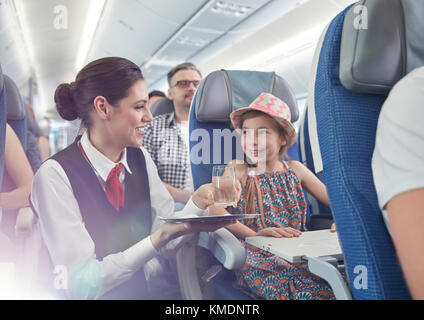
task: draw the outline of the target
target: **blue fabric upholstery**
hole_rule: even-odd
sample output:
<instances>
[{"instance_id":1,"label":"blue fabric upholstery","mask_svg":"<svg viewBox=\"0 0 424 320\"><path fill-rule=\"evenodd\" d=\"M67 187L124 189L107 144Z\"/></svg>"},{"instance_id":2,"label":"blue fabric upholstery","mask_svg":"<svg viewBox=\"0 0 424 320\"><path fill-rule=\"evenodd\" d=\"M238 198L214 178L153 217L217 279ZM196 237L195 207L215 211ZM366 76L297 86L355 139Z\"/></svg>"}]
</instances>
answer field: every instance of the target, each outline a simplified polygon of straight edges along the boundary
<instances>
[{"instance_id":1,"label":"blue fabric upholstery","mask_svg":"<svg viewBox=\"0 0 424 320\"><path fill-rule=\"evenodd\" d=\"M378 116L382 105L386 97L382 96L356 93L346 90L339 80L340 41L346 9L333 20L328 29L320 54L315 85L315 100L318 134L324 169L324 175L344 255L353 296L356 299L407 299L409 296L391 239L385 226L378 204L372 177L371 162ZM357 266L366 266L367 275L367 289L361 288L355 281L355 277L366 275L358 272Z\"/></svg>"},{"instance_id":2,"label":"blue fabric upholstery","mask_svg":"<svg viewBox=\"0 0 424 320\"><path fill-rule=\"evenodd\" d=\"M5 87L3 84L3 86L0 90L0 156L0 192L1 190L2 182L4 170L4 160L5 148L6 126L6 98Z\"/></svg>"},{"instance_id":3,"label":"blue fabric upholstery","mask_svg":"<svg viewBox=\"0 0 424 320\"><path fill-rule=\"evenodd\" d=\"M307 216L306 227L310 230L325 229L329 227L328 225L332 223L332 214L331 210L328 206L317 200L315 200L317 204L314 211L314 207L311 205L311 201L308 201L308 211ZM310 170L325 184L323 172L316 174L313 159L311 146L310 141L308 121L308 112L306 111L304 121L301 125L299 129L299 141L302 141L301 136L304 136L303 141L305 153L305 158L304 165ZM305 190L305 196L307 197L313 197L308 195ZM301 154L300 149L301 147L299 143L299 154ZM310 198L307 200L311 200Z\"/></svg>"}]
</instances>

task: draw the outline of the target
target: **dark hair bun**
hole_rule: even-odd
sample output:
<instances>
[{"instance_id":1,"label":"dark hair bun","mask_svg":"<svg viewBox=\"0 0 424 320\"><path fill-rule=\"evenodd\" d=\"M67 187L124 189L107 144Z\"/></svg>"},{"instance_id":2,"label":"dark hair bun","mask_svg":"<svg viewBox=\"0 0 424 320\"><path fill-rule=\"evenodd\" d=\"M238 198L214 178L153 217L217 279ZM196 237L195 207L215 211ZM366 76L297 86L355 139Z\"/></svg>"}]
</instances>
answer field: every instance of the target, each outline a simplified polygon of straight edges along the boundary
<instances>
[{"instance_id":1,"label":"dark hair bun","mask_svg":"<svg viewBox=\"0 0 424 320\"><path fill-rule=\"evenodd\" d=\"M54 98L56 105L57 110L61 117L66 120L72 121L78 118L78 113L76 104L73 97L71 85L66 83L62 83L56 89Z\"/></svg>"}]
</instances>

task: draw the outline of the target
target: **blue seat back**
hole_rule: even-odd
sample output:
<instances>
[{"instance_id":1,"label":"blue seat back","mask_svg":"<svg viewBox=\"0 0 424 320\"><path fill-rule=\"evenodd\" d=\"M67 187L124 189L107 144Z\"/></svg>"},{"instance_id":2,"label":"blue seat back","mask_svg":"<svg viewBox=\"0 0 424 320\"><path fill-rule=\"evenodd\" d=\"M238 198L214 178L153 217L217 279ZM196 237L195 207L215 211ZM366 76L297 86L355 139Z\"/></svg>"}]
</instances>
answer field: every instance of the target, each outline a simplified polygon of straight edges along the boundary
<instances>
[{"instance_id":1,"label":"blue seat back","mask_svg":"<svg viewBox=\"0 0 424 320\"><path fill-rule=\"evenodd\" d=\"M332 214L331 210L328 206L314 198L311 194L305 193L309 203L308 207L307 228L310 230L317 229L328 228L332 221ZM304 116L299 127L299 154L301 159L299 160L325 184L323 172L316 173L312 153L309 131L308 118L308 108L306 107Z\"/></svg>"},{"instance_id":2,"label":"blue seat back","mask_svg":"<svg viewBox=\"0 0 424 320\"><path fill-rule=\"evenodd\" d=\"M189 119L191 163L192 174L195 189L204 184L211 182L212 169L213 165L226 164L233 159L245 159L241 148L240 137L231 127L229 115L233 110L248 106L261 92L270 92L287 103L292 113L292 122L296 121L299 116L297 104L294 94L285 80L271 72L241 71L230 71L220 70L211 73L203 80L195 94L191 106ZM299 159L298 146L294 144L289 150L290 158Z\"/></svg>"},{"instance_id":3,"label":"blue seat back","mask_svg":"<svg viewBox=\"0 0 424 320\"><path fill-rule=\"evenodd\" d=\"M4 160L5 148L6 128L6 92L4 82L4 78L2 73L1 66L0 67L0 190L1 192L1 188L4 170Z\"/></svg>"},{"instance_id":4,"label":"blue seat back","mask_svg":"<svg viewBox=\"0 0 424 320\"><path fill-rule=\"evenodd\" d=\"M381 107L386 98L386 93L361 93L346 89L340 81L339 73L342 69L341 60L347 57L346 50L341 54L341 38L351 32L355 32L353 20L356 16L352 11L355 7L349 7L334 18L327 30L320 53L316 75L314 94L318 136L324 171L324 176L344 256L353 296L356 299L408 299L409 295L390 236L385 226L378 204L372 176L371 164L377 123ZM399 1L377 1L361 1L368 9L368 28L362 35L370 36L376 30L394 26L395 21L387 10L396 13ZM372 63L366 60L373 56L382 59L384 54L393 54L394 47L383 47L378 51L373 51L373 46L383 43L384 36L377 36L378 41L373 41L364 47L363 57L368 66L364 69L368 72ZM370 73L372 77L379 73L387 75L397 61L389 58L390 64L378 71ZM393 41L399 33L386 30ZM345 46L355 47L351 43L344 42ZM380 19L389 19L385 25ZM356 64L359 59L356 54ZM348 13L349 19L345 21ZM381 89L379 84L376 88Z\"/></svg>"},{"instance_id":5,"label":"blue seat back","mask_svg":"<svg viewBox=\"0 0 424 320\"><path fill-rule=\"evenodd\" d=\"M21 142L25 152L26 151L27 129L27 122L26 118L25 107L20 93L18 88L15 83L11 78L4 74L4 80L6 89L7 99L7 122L12 128Z\"/></svg>"}]
</instances>

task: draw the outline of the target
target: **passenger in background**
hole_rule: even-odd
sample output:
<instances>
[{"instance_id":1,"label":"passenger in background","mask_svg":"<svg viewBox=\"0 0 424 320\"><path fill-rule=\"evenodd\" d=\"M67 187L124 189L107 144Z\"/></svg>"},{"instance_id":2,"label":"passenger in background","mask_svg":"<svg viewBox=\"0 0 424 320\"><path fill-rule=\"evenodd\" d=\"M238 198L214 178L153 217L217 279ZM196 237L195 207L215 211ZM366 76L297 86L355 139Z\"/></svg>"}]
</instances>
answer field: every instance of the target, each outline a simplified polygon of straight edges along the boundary
<instances>
[{"instance_id":1,"label":"passenger in background","mask_svg":"<svg viewBox=\"0 0 424 320\"><path fill-rule=\"evenodd\" d=\"M29 196L31 189L31 185L33 178L33 172L20 142L17 136L11 127L7 123L6 130L6 134L5 153L4 157L5 161L5 170L6 176L4 177L3 186L7 183L7 188L3 187L2 192L0 195L0 207L2 211L2 215L0 225L0 231L8 235L12 240L14 237L14 228L16 223L17 209L29 206Z\"/></svg>"},{"instance_id":2,"label":"passenger in background","mask_svg":"<svg viewBox=\"0 0 424 320\"><path fill-rule=\"evenodd\" d=\"M180 209L189 199L193 191L193 184L191 175L189 151L189 132L188 123L190 106L195 92L201 80L201 73L192 63L184 63L174 67L167 75L169 87L168 96L173 102L174 106L174 112L157 116L146 127L143 145L150 154L158 169L159 176L176 203L176 210Z\"/></svg>"},{"instance_id":3,"label":"passenger in background","mask_svg":"<svg viewBox=\"0 0 424 320\"><path fill-rule=\"evenodd\" d=\"M180 224L164 223L159 217L173 217L174 202L159 178L154 163L145 149L141 148L146 124L153 119L148 107L147 88L141 71L137 65L124 58L110 57L91 62L78 73L75 82L62 84L56 89L55 98L56 106L61 117L69 121L79 118L87 131L72 144L43 163L35 176L31 196L32 205L38 215L42 236L54 266L65 266L68 274L68 295L73 298L84 299L177 299L167 287L158 288L154 286L149 287L150 268L143 268L160 253L172 255L182 240L181 236L198 231L213 231L228 224L224 223L184 223ZM208 214L203 210L213 203L211 187L206 185L199 188L188 202L182 214L194 216Z\"/></svg>"},{"instance_id":4,"label":"passenger in background","mask_svg":"<svg viewBox=\"0 0 424 320\"><path fill-rule=\"evenodd\" d=\"M153 103L154 103L158 100L162 99L162 98L166 97L165 93L159 90L154 90L150 92L148 96L149 96L149 99L148 104L149 108L151 107Z\"/></svg>"},{"instance_id":5,"label":"passenger in background","mask_svg":"<svg viewBox=\"0 0 424 320\"><path fill-rule=\"evenodd\" d=\"M227 227L232 233L242 240L249 236L298 237L304 229L306 216L306 203L303 191L303 187L319 200L328 205L329 203L326 187L314 174L298 161L281 161L288 149L296 140L296 132L290 121L291 116L289 107L282 101L269 93L263 93L248 106L232 112L230 118L235 129L240 130L242 147L248 159L255 163L251 166L239 160L234 160L228 165L235 167L237 177L243 187L241 197L236 208L226 209L233 214L260 214L262 218L250 220ZM334 299L333 292L326 282L309 272L305 264L292 264L277 256L248 244L242 241L247 250L246 264L236 272L237 284L255 297L274 300L311 299ZM225 214L226 210L216 207L211 207L211 214Z\"/></svg>"},{"instance_id":6,"label":"passenger in background","mask_svg":"<svg viewBox=\"0 0 424 320\"><path fill-rule=\"evenodd\" d=\"M383 216L389 229L411 294L414 299L424 299L424 160L424 130L423 126L424 114L423 102L424 98L424 67L420 67L411 72L396 84L390 93L382 108L378 121L375 147L372 162L373 175L380 208L383 212Z\"/></svg>"}]
</instances>

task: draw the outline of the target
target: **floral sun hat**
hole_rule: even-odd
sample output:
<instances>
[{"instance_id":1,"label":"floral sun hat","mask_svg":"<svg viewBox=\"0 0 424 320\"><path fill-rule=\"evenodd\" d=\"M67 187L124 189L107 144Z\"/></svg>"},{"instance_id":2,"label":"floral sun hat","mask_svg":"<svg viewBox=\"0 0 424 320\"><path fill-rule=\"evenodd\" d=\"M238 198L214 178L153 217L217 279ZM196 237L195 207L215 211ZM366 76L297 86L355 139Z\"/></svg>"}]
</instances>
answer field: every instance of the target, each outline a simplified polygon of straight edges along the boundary
<instances>
[{"instance_id":1,"label":"floral sun hat","mask_svg":"<svg viewBox=\"0 0 424 320\"><path fill-rule=\"evenodd\" d=\"M230 118L233 125L235 129L240 129L240 118L244 113L255 110L262 112L270 116L276 120L284 129L288 136L287 147L291 146L296 140L296 133L295 129L291 123L291 113L289 108L286 103L281 100L273 95L269 93L261 93L249 106L235 110L230 114Z\"/></svg>"}]
</instances>

